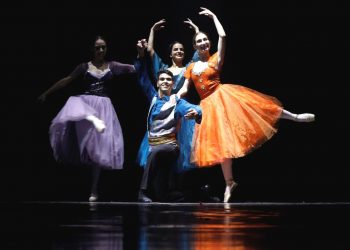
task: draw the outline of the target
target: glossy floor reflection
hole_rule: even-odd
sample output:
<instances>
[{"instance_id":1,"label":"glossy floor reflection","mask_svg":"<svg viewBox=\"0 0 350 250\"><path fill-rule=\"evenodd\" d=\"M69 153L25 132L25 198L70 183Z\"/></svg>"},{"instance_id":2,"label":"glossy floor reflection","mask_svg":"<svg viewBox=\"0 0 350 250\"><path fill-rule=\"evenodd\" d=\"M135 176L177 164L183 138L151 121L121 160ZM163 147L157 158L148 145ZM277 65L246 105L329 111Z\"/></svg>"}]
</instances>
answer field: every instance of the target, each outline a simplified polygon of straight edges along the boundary
<instances>
[{"instance_id":1,"label":"glossy floor reflection","mask_svg":"<svg viewBox=\"0 0 350 250\"><path fill-rule=\"evenodd\" d=\"M0 203L1 215L1 249L141 249L235 249L239 250L266 249L350 249L350 237L347 229L350 224L349 216L350 203L300 203L261 203L203 204L199 203L183 204L160 204L122 203L110 202L106 203L40 202L27 202L23 203Z\"/></svg>"}]
</instances>

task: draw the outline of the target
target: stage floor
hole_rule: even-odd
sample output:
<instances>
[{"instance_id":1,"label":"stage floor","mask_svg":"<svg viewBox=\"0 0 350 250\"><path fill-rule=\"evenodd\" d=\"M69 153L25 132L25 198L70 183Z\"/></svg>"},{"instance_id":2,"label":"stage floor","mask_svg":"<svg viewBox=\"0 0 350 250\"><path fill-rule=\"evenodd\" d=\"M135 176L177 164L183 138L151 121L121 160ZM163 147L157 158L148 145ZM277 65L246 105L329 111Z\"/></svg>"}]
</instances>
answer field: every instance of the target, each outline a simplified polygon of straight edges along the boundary
<instances>
[{"instance_id":1,"label":"stage floor","mask_svg":"<svg viewBox=\"0 0 350 250\"><path fill-rule=\"evenodd\" d=\"M128 202L56 202L0 202L1 226L1 249L96 249L100 250L111 249L232 249L244 250L261 249L275 250L298 249L350 249L350 235L348 230L350 223L350 203L271 203L267 202L241 203L153 203L149 204Z\"/></svg>"}]
</instances>

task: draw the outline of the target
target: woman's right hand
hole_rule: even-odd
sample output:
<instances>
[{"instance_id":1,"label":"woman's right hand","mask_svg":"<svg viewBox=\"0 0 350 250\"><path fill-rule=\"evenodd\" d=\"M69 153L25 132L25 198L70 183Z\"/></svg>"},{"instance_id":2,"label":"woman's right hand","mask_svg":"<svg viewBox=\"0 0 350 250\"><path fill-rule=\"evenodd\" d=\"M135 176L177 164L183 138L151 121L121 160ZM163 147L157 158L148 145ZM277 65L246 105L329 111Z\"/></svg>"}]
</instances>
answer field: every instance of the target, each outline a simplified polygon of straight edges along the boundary
<instances>
[{"instance_id":1,"label":"woman's right hand","mask_svg":"<svg viewBox=\"0 0 350 250\"><path fill-rule=\"evenodd\" d=\"M199 30L198 26L193 23L191 19L187 18L188 19L183 22L186 23L189 25L189 28L194 30L196 35L199 31Z\"/></svg>"},{"instance_id":2,"label":"woman's right hand","mask_svg":"<svg viewBox=\"0 0 350 250\"><path fill-rule=\"evenodd\" d=\"M157 31L165 27L164 24L166 22L165 19L163 19L157 22L152 26L152 30Z\"/></svg>"},{"instance_id":3,"label":"woman's right hand","mask_svg":"<svg viewBox=\"0 0 350 250\"><path fill-rule=\"evenodd\" d=\"M37 99L37 101L41 103L45 102L47 96L46 93L44 93L40 95Z\"/></svg>"}]
</instances>

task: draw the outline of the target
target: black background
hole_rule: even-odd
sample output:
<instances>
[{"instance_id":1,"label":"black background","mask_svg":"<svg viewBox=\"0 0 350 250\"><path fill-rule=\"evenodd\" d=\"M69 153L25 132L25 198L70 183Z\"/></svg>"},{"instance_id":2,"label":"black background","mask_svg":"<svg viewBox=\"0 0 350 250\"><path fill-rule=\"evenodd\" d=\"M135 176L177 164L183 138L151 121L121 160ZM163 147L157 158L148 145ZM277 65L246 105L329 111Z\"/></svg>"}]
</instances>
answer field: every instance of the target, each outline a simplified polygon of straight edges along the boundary
<instances>
[{"instance_id":1,"label":"black background","mask_svg":"<svg viewBox=\"0 0 350 250\"><path fill-rule=\"evenodd\" d=\"M263 1L176 1L172 2L150 1L146 3L131 2L110 4L103 2L87 3L77 6L49 3L42 5L15 6L2 9L1 22L2 39L1 43L2 75L1 122L2 148L0 184L1 200L17 201L38 200L87 200L89 194L90 172L82 167L59 165L53 158L48 138L48 129L51 121L66 101L74 87L68 87L55 93L43 104L36 103L37 97L54 83L71 72L80 63L91 59L89 48L95 35L101 34L108 40L108 59L132 64L136 55L135 45L138 39L147 37L153 23L163 18L167 20L166 28L156 33L155 49L164 59L168 58L168 44L175 39L184 43L189 58L193 52L191 44L193 32L182 22L188 17L209 35L214 45L217 41L217 34L212 19L198 15L200 6L205 6L217 15L227 34L227 48L222 78L222 82L240 84L279 98L287 110L298 113L311 112L316 114L316 123L297 123L281 119L278 133L268 142L248 156L235 160L233 165L235 180L240 183L235 196L235 201L349 201L350 173L348 161L348 101L350 97L346 72L349 66L346 55L349 49L348 28L345 24L349 6L343 1L281 1L267 0ZM112 88L111 96L123 130L125 145L125 169L116 171L103 171L100 182L100 200L135 201L141 170L135 163L136 154L144 132L148 103L137 85L135 75L129 75L118 78ZM219 166L188 172L188 185L194 189L206 183L211 185L215 194L222 195L225 186Z\"/></svg>"}]
</instances>

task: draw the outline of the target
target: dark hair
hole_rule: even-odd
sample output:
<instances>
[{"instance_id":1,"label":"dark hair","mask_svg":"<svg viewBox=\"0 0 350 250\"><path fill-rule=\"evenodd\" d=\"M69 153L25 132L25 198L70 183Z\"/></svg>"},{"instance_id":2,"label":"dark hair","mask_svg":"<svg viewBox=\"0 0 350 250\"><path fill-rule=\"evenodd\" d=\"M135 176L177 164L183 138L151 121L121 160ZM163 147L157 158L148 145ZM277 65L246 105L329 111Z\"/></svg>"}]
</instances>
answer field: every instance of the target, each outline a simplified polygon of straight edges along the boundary
<instances>
[{"instance_id":1,"label":"dark hair","mask_svg":"<svg viewBox=\"0 0 350 250\"><path fill-rule=\"evenodd\" d=\"M99 35L96 35L94 39L93 38L93 43L92 43L90 48L92 52L93 50L94 52L94 47L97 40L103 40L106 44L107 46L107 41L106 40L103 36Z\"/></svg>"},{"instance_id":2,"label":"dark hair","mask_svg":"<svg viewBox=\"0 0 350 250\"><path fill-rule=\"evenodd\" d=\"M158 80L160 75L164 73L170 75L173 80L173 73L170 71L166 69L162 69L158 71L157 76L157 80Z\"/></svg>"},{"instance_id":3,"label":"dark hair","mask_svg":"<svg viewBox=\"0 0 350 250\"><path fill-rule=\"evenodd\" d=\"M202 34L206 35L209 40L210 40L208 34L202 31L198 31L200 32L195 33L192 40L194 46L196 43L196 39L197 35Z\"/></svg>"},{"instance_id":4,"label":"dark hair","mask_svg":"<svg viewBox=\"0 0 350 250\"><path fill-rule=\"evenodd\" d=\"M97 40L101 39L99 40L103 40L107 45L107 43L106 39L102 36L101 35L97 35L96 37L95 35L94 44Z\"/></svg>"},{"instance_id":5,"label":"dark hair","mask_svg":"<svg viewBox=\"0 0 350 250\"><path fill-rule=\"evenodd\" d=\"M174 45L176 44L180 44L184 47L183 43L182 43L178 41L173 41L169 46L169 50L171 54Z\"/></svg>"}]
</instances>

